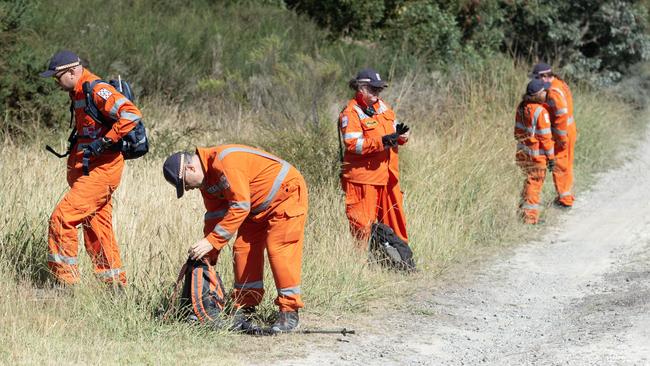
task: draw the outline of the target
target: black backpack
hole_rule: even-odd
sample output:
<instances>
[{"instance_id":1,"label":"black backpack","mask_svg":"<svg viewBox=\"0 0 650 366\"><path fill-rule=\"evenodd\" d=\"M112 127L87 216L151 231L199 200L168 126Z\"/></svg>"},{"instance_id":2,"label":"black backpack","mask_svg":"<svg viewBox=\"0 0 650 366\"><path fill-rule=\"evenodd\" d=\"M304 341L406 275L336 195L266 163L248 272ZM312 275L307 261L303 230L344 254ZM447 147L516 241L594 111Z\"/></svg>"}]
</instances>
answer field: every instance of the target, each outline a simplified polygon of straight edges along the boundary
<instances>
[{"instance_id":1,"label":"black backpack","mask_svg":"<svg viewBox=\"0 0 650 366\"><path fill-rule=\"evenodd\" d=\"M398 237L390 227L382 223L373 223L371 230L371 235L369 243L369 257L371 262L377 263L386 268L407 272L412 272L416 271L416 266L413 258L413 254L408 244Z\"/></svg>"},{"instance_id":2,"label":"black backpack","mask_svg":"<svg viewBox=\"0 0 650 366\"><path fill-rule=\"evenodd\" d=\"M116 121L113 119L109 119L103 116L95 104L92 95L92 91L97 84L104 83L111 85L131 101L135 99L130 85L119 77L118 80L111 80L108 82L100 79L90 82L85 82L82 86L85 97L86 104L84 111L97 122L105 126L110 127ZM125 159L133 159L138 158L146 154L149 149L148 137L143 123L140 119L136 124L134 128L121 139L112 145L110 149L122 152ZM46 144L46 150L61 158L65 157L70 154L72 148L75 144L77 140L76 131L74 124L74 101L70 105L71 119L70 123L72 130L68 138L69 145L65 154L61 154L57 152L50 146ZM88 167L89 157L84 156L83 165L84 174L88 176Z\"/></svg>"},{"instance_id":3,"label":"black backpack","mask_svg":"<svg viewBox=\"0 0 650 366\"><path fill-rule=\"evenodd\" d=\"M97 122L109 127L115 122L115 120L107 119L98 109L93 100L92 91L97 84L102 83L108 84L112 86L126 97L129 101L134 101L134 96L130 85L125 81L120 79L107 82L101 79L90 82L85 82L82 87L85 95L86 103L85 112ZM131 131L116 143L111 146L111 149L121 151L125 160L138 158L146 154L149 148L148 139L144 125L140 119Z\"/></svg>"}]
</instances>

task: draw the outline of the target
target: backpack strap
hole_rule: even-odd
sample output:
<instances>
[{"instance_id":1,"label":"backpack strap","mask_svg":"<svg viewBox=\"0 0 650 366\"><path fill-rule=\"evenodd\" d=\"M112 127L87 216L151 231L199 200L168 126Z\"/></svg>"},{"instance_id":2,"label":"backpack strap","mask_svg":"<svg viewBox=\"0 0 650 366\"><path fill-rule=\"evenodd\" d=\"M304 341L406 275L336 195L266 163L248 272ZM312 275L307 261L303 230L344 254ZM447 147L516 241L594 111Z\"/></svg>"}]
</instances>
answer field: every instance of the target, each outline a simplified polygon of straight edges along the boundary
<instances>
[{"instance_id":1,"label":"backpack strap","mask_svg":"<svg viewBox=\"0 0 650 366\"><path fill-rule=\"evenodd\" d=\"M70 119L70 123L71 131L67 140L68 142L68 147L65 153L63 154L56 152L50 145L46 145L45 149L59 158L63 158L69 155L73 146L76 142L77 138L76 131L76 126L73 125L74 119L74 102L71 102L70 109L71 115Z\"/></svg>"},{"instance_id":2,"label":"backpack strap","mask_svg":"<svg viewBox=\"0 0 650 366\"><path fill-rule=\"evenodd\" d=\"M96 85L100 83L110 84L103 80L99 79L89 82L84 82L82 86L86 102L86 105L84 109L85 113L89 115L92 119L101 124L109 128L114 122L114 121L105 117L99 110L94 101L93 94L93 90Z\"/></svg>"}]
</instances>

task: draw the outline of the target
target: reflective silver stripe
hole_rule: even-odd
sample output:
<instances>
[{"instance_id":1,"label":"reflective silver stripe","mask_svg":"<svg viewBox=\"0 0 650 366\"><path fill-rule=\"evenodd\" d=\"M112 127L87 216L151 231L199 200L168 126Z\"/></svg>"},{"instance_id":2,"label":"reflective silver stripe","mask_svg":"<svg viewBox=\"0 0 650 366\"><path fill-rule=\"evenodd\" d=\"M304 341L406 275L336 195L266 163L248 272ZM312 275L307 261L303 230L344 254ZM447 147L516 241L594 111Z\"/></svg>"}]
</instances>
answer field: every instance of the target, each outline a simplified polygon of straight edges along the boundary
<instances>
[{"instance_id":1,"label":"reflective silver stripe","mask_svg":"<svg viewBox=\"0 0 650 366\"><path fill-rule=\"evenodd\" d=\"M128 99L124 98L119 98L114 104L109 113L112 118L117 118L117 113L119 109L122 105L128 101Z\"/></svg>"},{"instance_id":2,"label":"reflective silver stripe","mask_svg":"<svg viewBox=\"0 0 650 366\"><path fill-rule=\"evenodd\" d=\"M567 135L567 131L560 130L556 128L551 128L552 132L556 134L557 135L562 136Z\"/></svg>"},{"instance_id":3,"label":"reflective silver stripe","mask_svg":"<svg viewBox=\"0 0 650 366\"><path fill-rule=\"evenodd\" d=\"M229 154L233 152L245 152L259 155L278 162L282 164L281 170L275 180L269 193L261 205L253 209L252 212L256 214L265 210L270 204L275 197L291 166L289 163L272 155L248 148L236 147L231 147L223 150L218 156L219 160L221 160Z\"/></svg>"},{"instance_id":4,"label":"reflective silver stripe","mask_svg":"<svg viewBox=\"0 0 650 366\"><path fill-rule=\"evenodd\" d=\"M275 197L280 188L282 183L286 177L290 168L291 167L289 163L282 161L282 167L278 175L274 181L269 193L263 202L257 207L251 211L256 214L261 212L268 208L268 207Z\"/></svg>"},{"instance_id":5,"label":"reflective silver stripe","mask_svg":"<svg viewBox=\"0 0 650 366\"><path fill-rule=\"evenodd\" d=\"M539 130L535 130L535 134L539 135L550 134L551 132L551 128L547 128Z\"/></svg>"},{"instance_id":6,"label":"reflective silver stripe","mask_svg":"<svg viewBox=\"0 0 650 366\"><path fill-rule=\"evenodd\" d=\"M263 289L264 285L262 280L258 281L249 282L241 283L236 283L234 284L234 288L243 289Z\"/></svg>"},{"instance_id":7,"label":"reflective silver stripe","mask_svg":"<svg viewBox=\"0 0 650 366\"><path fill-rule=\"evenodd\" d=\"M213 232L214 232L222 237L227 240L229 240L234 234L229 232L223 228L218 224L214 226Z\"/></svg>"},{"instance_id":8,"label":"reflective silver stripe","mask_svg":"<svg viewBox=\"0 0 650 366\"><path fill-rule=\"evenodd\" d=\"M350 132L352 133L348 133L344 134L344 139L346 139L359 138L363 136L363 133L361 132Z\"/></svg>"},{"instance_id":9,"label":"reflective silver stripe","mask_svg":"<svg viewBox=\"0 0 650 366\"><path fill-rule=\"evenodd\" d=\"M62 263L70 265L76 265L77 263L77 257L70 257L57 254L48 254L48 262Z\"/></svg>"},{"instance_id":10,"label":"reflective silver stripe","mask_svg":"<svg viewBox=\"0 0 650 366\"><path fill-rule=\"evenodd\" d=\"M548 150L544 150L544 154L548 156L549 155L553 155L555 154L554 149L555 148L552 148Z\"/></svg>"},{"instance_id":11,"label":"reflective silver stripe","mask_svg":"<svg viewBox=\"0 0 650 366\"><path fill-rule=\"evenodd\" d=\"M204 220L206 220L218 218L223 218L227 212L228 211L227 209L223 209L223 210L214 211L210 211L206 212L204 216Z\"/></svg>"},{"instance_id":12,"label":"reflective silver stripe","mask_svg":"<svg viewBox=\"0 0 650 366\"><path fill-rule=\"evenodd\" d=\"M573 122L574 124L574 117L572 116L568 118L567 122L567 126L572 124Z\"/></svg>"},{"instance_id":13,"label":"reflective silver stripe","mask_svg":"<svg viewBox=\"0 0 650 366\"><path fill-rule=\"evenodd\" d=\"M98 277L106 279L107 278L112 278L117 276L123 271L119 268L114 269L104 270L98 273L97 274Z\"/></svg>"},{"instance_id":14,"label":"reflective silver stripe","mask_svg":"<svg viewBox=\"0 0 650 366\"><path fill-rule=\"evenodd\" d=\"M561 197L565 197L573 195L570 193L572 192L565 192L558 195Z\"/></svg>"},{"instance_id":15,"label":"reflective silver stripe","mask_svg":"<svg viewBox=\"0 0 650 366\"><path fill-rule=\"evenodd\" d=\"M86 106L86 101L84 100L75 100L74 103L74 108L76 109L85 108Z\"/></svg>"},{"instance_id":16,"label":"reflective silver stripe","mask_svg":"<svg viewBox=\"0 0 650 366\"><path fill-rule=\"evenodd\" d=\"M364 140L363 138L358 138L355 147L355 153L361 155L363 150L363 146Z\"/></svg>"},{"instance_id":17,"label":"reflective silver stripe","mask_svg":"<svg viewBox=\"0 0 650 366\"><path fill-rule=\"evenodd\" d=\"M278 295L283 296L296 295L301 294L301 287L299 286L294 286L296 287L282 288L281 289L279 288L277 289Z\"/></svg>"},{"instance_id":18,"label":"reflective silver stripe","mask_svg":"<svg viewBox=\"0 0 650 366\"><path fill-rule=\"evenodd\" d=\"M555 114L556 116L560 116L568 113L568 109L566 108L562 108L558 110L557 110Z\"/></svg>"},{"instance_id":19,"label":"reflective silver stripe","mask_svg":"<svg viewBox=\"0 0 650 366\"><path fill-rule=\"evenodd\" d=\"M537 107L534 113L532 124L532 130L534 131L536 128L538 123L538 119L540 115L543 111L543 107Z\"/></svg>"},{"instance_id":20,"label":"reflective silver stripe","mask_svg":"<svg viewBox=\"0 0 650 366\"><path fill-rule=\"evenodd\" d=\"M366 115L364 111L359 107L355 105L353 107L355 110L360 120L366 119L367 118L371 118L367 115Z\"/></svg>"},{"instance_id":21,"label":"reflective silver stripe","mask_svg":"<svg viewBox=\"0 0 650 366\"><path fill-rule=\"evenodd\" d=\"M121 119L125 119L131 121L137 121L141 120L141 117L138 115L134 113L128 112L122 112L120 116Z\"/></svg>"},{"instance_id":22,"label":"reflective silver stripe","mask_svg":"<svg viewBox=\"0 0 650 366\"><path fill-rule=\"evenodd\" d=\"M520 129L529 131L529 129L524 125L520 122L516 122L515 127L519 128Z\"/></svg>"},{"instance_id":23,"label":"reflective silver stripe","mask_svg":"<svg viewBox=\"0 0 650 366\"><path fill-rule=\"evenodd\" d=\"M377 112L377 114L381 114L387 111L388 109L383 102L383 101L380 100L379 103L380 106Z\"/></svg>"},{"instance_id":24,"label":"reflective silver stripe","mask_svg":"<svg viewBox=\"0 0 650 366\"><path fill-rule=\"evenodd\" d=\"M248 148L236 147L232 147L230 148L224 149L218 156L219 160L223 160L226 156L233 152L246 152L254 154L265 157L278 162L281 162L282 160L272 155L258 151Z\"/></svg>"},{"instance_id":25,"label":"reflective silver stripe","mask_svg":"<svg viewBox=\"0 0 650 366\"><path fill-rule=\"evenodd\" d=\"M561 98L565 99L565 97L563 93L560 89L556 88L552 88L550 89L557 92L563 97Z\"/></svg>"},{"instance_id":26,"label":"reflective silver stripe","mask_svg":"<svg viewBox=\"0 0 650 366\"><path fill-rule=\"evenodd\" d=\"M533 156L537 156L540 155L540 150L533 150L531 149L527 146L522 144L518 144L517 147L517 149L524 152L529 155Z\"/></svg>"},{"instance_id":27,"label":"reflective silver stripe","mask_svg":"<svg viewBox=\"0 0 650 366\"><path fill-rule=\"evenodd\" d=\"M248 201L231 201L229 204L230 208L241 209L248 211L250 210L250 202Z\"/></svg>"},{"instance_id":28,"label":"reflective silver stripe","mask_svg":"<svg viewBox=\"0 0 650 366\"><path fill-rule=\"evenodd\" d=\"M531 204L525 203L521 205L521 208L526 209L535 209L535 210L539 208L539 204Z\"/></svg>"}]
</instances>

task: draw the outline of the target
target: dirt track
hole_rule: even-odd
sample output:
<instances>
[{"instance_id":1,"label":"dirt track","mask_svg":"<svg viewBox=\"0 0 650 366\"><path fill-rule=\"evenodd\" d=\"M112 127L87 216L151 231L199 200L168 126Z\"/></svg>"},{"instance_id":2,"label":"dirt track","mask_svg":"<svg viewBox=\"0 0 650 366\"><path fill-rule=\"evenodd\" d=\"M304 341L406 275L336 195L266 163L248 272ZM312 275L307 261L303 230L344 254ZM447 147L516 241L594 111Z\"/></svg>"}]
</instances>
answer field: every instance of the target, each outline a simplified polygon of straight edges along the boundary
<instances>
[{"instance_id":1,"label":"dirt track","mask_svg":"<svg viewBox=\"0 0 650 366\"><path fill-rule=\"evenodd\" d=\"M590 192L581 194L572 211L564 214L559 225L545 234L542 240L517 247L510 253L495 259L470 274L460 283L454 278L447 283L457 283L433 289L410 307L411 313L393 313L389 319L378 319L368 326L361 327L359 335L346 337L346 341L319 342L303 349L305 358L282 361L286 365L315 365L334 364L357 365L468 365L482 364L507 365L650 365L650 153L650 137L639 147L637 155L621 168L603 175Z\"/></svg>"}]
</instances>

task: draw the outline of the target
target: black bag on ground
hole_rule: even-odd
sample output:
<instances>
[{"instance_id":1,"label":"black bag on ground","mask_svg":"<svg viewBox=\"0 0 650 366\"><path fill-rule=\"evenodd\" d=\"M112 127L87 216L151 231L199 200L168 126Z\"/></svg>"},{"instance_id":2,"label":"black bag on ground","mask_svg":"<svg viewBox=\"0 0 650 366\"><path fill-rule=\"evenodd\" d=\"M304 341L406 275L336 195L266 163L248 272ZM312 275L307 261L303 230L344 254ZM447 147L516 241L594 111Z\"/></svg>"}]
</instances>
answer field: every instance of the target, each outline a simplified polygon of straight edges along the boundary
<instances>
[{"instance_id":1,"label":"black bag on ground","mask_svg":"<svg viewBox=\"0 0 650 366\"><path fill-rule=\"evenodd\" d=\"M416 267L413 257L413 253L407 243L397 236L393 230L387 225L380 223L373 223L371 230L371 235L369 243L369 251L370 261L378 263L384 267L408 272L415 271Z\"/></svg>"},{"instance_id":2,"label":"black bag on ground","mask_svg":"<svg viewBox=\"0 0 650 366\"><path fill-rule=\"evenodd\" d=\"M185 265L185 277L180 302L182 309L190 318L193 314L200 323L211 322L221 325L220 314L224 310L225 303L225 295L223 284L219 275L212 266L205 262L188 259Z\"/></svg>"}]
</instances>

